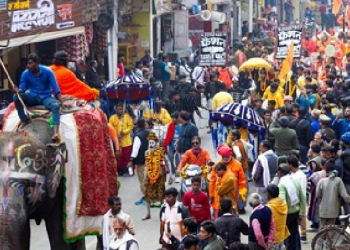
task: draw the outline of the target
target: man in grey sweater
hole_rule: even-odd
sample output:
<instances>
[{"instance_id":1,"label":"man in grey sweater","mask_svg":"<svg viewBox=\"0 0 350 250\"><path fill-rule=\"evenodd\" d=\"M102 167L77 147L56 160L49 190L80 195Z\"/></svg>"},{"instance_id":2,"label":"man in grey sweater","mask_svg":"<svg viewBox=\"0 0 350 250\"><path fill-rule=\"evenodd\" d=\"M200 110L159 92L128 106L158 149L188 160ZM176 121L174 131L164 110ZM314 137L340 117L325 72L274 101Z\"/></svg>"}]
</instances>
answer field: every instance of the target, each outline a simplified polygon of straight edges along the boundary
<instances>
[{"instance_id":1,"label":"man in grey sweater","mask_svg":"<svg viewBox=\"0 0 350 250\"><path fill-rule=\"evenodd\" d=\"M335 164L333 160L328 160L325 165L327 176L319 181L317 185L317 191L316 191L318 199L320 199L319 213L320 221L320 229L327 225L335 224L336 219L339 215L339 210L341 201L341 197L346 203L350 203L350 197L347 193L343 182L341 178L337 177L337 172L333 170L335 170Z\"/></svg>"},{"instance_id":2,"label":"man in grey sweater","mask_svg":"<svg viewBox=\"0 0 350 250\"><path fill-rule=\"evenodd\" d=\"M285 116L281 116L283 117L279 118L278 123L281 127L270 129L271 134L274 136L275 140L275 153L279 156L288 155L289 151L294 149L298 149L299 148L299 144L296 132L288 127L289 123L289 119Z\"/></svg>"}]
</instances>

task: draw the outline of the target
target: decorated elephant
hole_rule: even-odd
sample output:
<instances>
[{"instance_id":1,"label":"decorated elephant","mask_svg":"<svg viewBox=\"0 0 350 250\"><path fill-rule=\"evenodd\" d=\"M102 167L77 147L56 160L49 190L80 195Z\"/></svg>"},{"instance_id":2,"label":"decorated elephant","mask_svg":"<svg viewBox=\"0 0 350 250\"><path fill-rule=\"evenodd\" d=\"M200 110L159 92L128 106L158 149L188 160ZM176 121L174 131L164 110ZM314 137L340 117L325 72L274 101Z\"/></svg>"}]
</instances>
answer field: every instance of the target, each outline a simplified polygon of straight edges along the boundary
<instances>
[{"instance_id":1,"label":"decorated elephant","mask_svg":"<svg viewBox=\"0 0 350 250\"><path fill-rule=\"evenodd\" d=\"M107 119L101 110L93 108L87 104L61 115L60 135L61 143L57 144L50 143L53 132L48 111L33 110L29 111L36 116L25 128L18 129L20 124L16 110L11 103L4 117L3 132L0 137L0 245L2 250L29 250L29 242L30 236L29 219L34 219L38 224L44 219L52 250L85 249L84 236L89 235L99 235L103 216L108 211L108 197L117 194L117 175L116 162L111 143L109 133Z\"/></svg>"}]
</instances>

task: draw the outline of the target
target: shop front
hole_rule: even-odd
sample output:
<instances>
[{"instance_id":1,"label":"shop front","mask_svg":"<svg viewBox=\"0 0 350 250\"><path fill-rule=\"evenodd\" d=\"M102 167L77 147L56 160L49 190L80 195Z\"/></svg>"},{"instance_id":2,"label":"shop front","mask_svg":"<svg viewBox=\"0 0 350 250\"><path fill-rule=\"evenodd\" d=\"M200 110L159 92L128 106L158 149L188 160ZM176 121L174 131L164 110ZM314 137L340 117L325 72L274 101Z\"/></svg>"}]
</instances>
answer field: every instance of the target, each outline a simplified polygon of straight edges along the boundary
<instances>
[{"instance_id":1,"label":"shop front","mask_svg":"<svg viewBox=\"0 0 350 250\"><path fill-rule=\"evenodd\" d=\"M121 22L119 23L118 38L118 53L124 55L125 59L125 65L130 68L134 65L136 61L140 60L144 55L145 50L151 50L151 19L150 0L133 0L130 4L126 1L124 10L122 9L123 14L120 18Z\"/></svg>"},{"instance_id":2,"label":"shop front","mask_svg":"<svg viewBox=\"0 0 350 250\"><path fill-rule=\"evenodd\" d=\"M58 50L65 50L69 53L71 61L76 62L85 62L92 56L96 56L97 51L103 64L106 45L101 47L103 49L98 50L98 42L94 43L93 34L99 34L94 29L93 23L98 17L85 8L87 3L95 1L92 0L9 0L6 5L0 5L0 54L11 77L15 84L19 84L20 75L25 69L24 58L31 53L37 53L40 59L40 64L49 65L52 63L53 54ZM0 99L11 99L9 81L3 73L3 69L0 69ZM106 40L100 39L107 44Z\"/></svg>"}]
</instances>

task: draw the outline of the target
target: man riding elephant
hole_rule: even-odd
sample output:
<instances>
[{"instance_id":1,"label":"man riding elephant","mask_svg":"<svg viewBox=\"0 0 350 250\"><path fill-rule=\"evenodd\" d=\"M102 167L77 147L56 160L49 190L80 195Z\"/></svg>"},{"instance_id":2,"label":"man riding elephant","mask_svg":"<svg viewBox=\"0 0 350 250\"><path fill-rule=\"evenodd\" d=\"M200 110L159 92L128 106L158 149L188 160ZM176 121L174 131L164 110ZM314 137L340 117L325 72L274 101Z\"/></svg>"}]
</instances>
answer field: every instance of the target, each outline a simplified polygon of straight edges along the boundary
<instances>
[{"instance_id":1,"label":"man riding elephant","mask_svg":"<svg viewBox=\"0 0 350 250\"><path fill-rule=\"evenodd\" d=\"M23 127L30 122L29 118L25 114L23 105L20 99L23 100L24 105L30 106L43 105L53 113L54 134L51 139L54 140L58 140L60 117L60 106L62 103L61 92L54 75L51 69L43 65L39 65L39 57L35 54L30 54L27 58L27 69L22 73L21 80L19 84L19 88L16 87L12 90L16 93L13 98L17 111ZM51 95L53 91L55 98Z\"/></svg>"},{"instance_id":2,"label":"man riding elephant","mask_svg":"<svg viewBox=\"0 0 350 250\"><path fill-rule=\"evenodd\" d=\"M83 82L79 80L73 72L67 68L68 60L68 53L64 51L57 51L54 55L53 65L50 66L51 70L53 71L58 83L59 87L61 91L62 95L69 95L79 99L82 99L86 101L92 101L96 100L99 96L99 92L97 89L91 88Z\"/></svg>"}]
</instances>

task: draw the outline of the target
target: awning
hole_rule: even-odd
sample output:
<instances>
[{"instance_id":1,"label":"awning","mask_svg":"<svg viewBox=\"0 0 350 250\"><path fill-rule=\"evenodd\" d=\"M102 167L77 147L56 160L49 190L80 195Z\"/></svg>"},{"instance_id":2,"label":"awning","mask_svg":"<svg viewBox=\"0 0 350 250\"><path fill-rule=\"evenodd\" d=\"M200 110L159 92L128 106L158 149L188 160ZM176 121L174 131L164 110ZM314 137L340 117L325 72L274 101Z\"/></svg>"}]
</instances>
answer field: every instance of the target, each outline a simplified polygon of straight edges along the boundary
<instances>
[{"instance_id":1,"label":"awning","mask_svg":"<svg viewBox=\"0 0 350 250\"><path fill-rule=\"evenodd\" d=\"M41 34L36 34L28 36L21 37L10 39L9 44L7 45L8 41L6 40L0 41L0 49L5 49L7 48L19 46L27 44L35 43L52 40L64 37L82 34L86 31L85 30L84 26L80 26L74 28L52 32L45 32ZM7 47L1 47L2 46L6 46Z\"/></svg>"}]
</instances>

